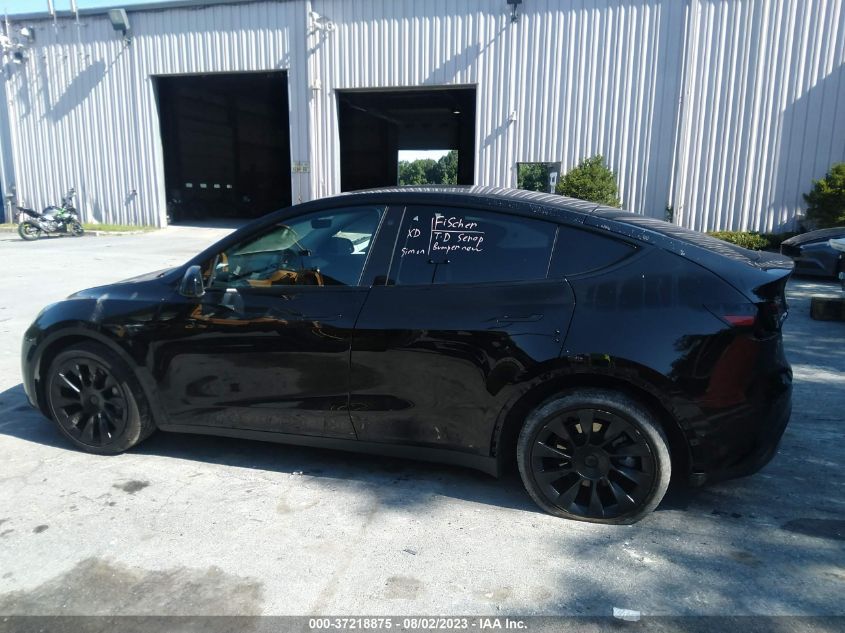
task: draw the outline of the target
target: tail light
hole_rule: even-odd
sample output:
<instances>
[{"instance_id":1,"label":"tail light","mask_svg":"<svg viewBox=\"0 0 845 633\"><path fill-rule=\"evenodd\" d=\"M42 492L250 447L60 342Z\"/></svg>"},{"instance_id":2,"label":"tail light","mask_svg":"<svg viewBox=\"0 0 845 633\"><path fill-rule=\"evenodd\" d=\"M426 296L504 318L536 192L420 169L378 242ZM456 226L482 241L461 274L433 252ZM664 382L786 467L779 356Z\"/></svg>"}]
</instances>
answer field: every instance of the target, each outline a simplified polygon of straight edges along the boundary
<instances>
[{"instance_id":1,"label":"tail light","mask_svg":"<svg viewBox=\"0 0 845 633\"><path fill-rule=\"evenodd\" d=\"M788 313L784 297L780 296L761 303L723 304L709 305L705 306L712 314L730 326L736 328L753 329L757 335L763 336L779 332Z\"/></svg>"},{"instance_id":2,"label":"tail light","mask_svg":"<svg viewBox=\"0 0 845 633\"><path fill-rule=\"evenodd\" d=\"M757 304L747 303L741 304L723 304L707 305L706 308L715 316L730 326L740 328L752 328L756 325L759 314L759 310Z\"/></svg>"}]
</instances>

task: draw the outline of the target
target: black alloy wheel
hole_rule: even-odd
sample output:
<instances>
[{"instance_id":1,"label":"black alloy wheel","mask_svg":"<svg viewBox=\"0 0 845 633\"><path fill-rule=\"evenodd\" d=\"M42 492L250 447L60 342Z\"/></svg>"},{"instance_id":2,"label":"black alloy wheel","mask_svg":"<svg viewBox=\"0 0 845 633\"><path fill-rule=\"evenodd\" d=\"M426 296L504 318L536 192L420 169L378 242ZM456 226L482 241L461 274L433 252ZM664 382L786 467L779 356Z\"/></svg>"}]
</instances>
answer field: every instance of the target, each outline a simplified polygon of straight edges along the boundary
<instances>
[{"instance_id":1,"label":"black alloy wheel","mask_svg":"<svg viewBox=\"0 0 845 633\"><path fill-rule=\"evenodd\" d=\"M84 233L84 229L82 225L78 222L74 221L70 225L69 229L72 236L75 237L81 237Z\"/></svg>"},{"instance_id":2,"label":"black alloy wheel","mask_svg":"<svg viewBox=\"0 0 845 633\"><path fill-rule=\"evenodd\" d=\"M126 396L110 371L99 362L89 358L70 358L55 368L50 385L50 399L57 422L65 432L81 443L95 447L100 447L110 444L125 432L129 407Z\"/></svg>"},{"instance_id":3,"label":"black alloy wheel","mask_svg":"<svg viewBox=\"0 0 845 633\"><path fill-rule=\"evenodd\" d=\"M144 395L132 371L123 361L107 348L96 343L81 343L60 352L51 363L46 379L46 395L51 416L62 433L81 449L98 454L115 454L125 451L149 436L155 429Z\"/></svg>"},{"instance_id":4,"label":"black alloy wheel","mask_svg":"<svg viewBox=\"0 0 845 633\"><path fill-rule=\"evenodd\" d=\"M668 449L661 431L650 420L651 416L636 403L619 394L591 391L556 399L538 409L527 421L520 436L518 459L522 476L528 490L541 507L556 515L588 521L610 523L632 523L651 511L660 501L668 484L670 470Z\"/></svg>"}]
</instances>

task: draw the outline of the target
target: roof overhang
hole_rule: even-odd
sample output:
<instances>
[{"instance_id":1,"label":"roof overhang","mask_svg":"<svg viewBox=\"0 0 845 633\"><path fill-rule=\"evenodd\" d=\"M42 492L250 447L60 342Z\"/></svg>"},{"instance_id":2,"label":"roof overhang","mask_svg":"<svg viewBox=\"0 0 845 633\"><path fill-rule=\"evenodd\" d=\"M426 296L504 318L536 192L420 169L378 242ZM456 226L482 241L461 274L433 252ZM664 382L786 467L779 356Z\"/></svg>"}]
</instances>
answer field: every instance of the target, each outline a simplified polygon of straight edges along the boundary
<instances>
[{"instance_id":1,"label":"roof overhang","mask_svg":"<svg viewBox=\"0 0 845 633\"><path fill-rule=\"evenodd\" d=\"M267 0L181 0L157 1L126 5L121 5L119 0L115 0L114 5L96 8L79 9L79 16L107 16L109 9L123 8L129 13L134 13L148 11L160 11L183 8L202 8L223 5L235 5L266 1ZM53 17L46 11L41 12L21 13L9 13L9 19L17 22L31 20L49 20ZM74 19L74 14L68 10L56 10L56 19ZM278 2L292 0L274 0Z\"/></svg>"}]
</instances>

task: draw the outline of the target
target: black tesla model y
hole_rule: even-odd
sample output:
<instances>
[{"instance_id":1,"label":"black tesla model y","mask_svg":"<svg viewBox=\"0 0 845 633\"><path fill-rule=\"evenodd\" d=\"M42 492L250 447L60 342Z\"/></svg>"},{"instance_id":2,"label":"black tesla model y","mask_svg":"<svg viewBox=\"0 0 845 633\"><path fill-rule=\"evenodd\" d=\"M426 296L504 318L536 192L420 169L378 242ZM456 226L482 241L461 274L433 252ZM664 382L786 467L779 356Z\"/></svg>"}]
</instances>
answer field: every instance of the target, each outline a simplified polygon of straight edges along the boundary
<instances>
[{"instance_id":1,"label":"black tesla model y","mask_svg":"<svg viewBox=\"0 0 845 633\"><path fill-rule=\"evenodd\" d=\"M753 473L772 459L790 415L792 373L783 351L781 326L786 314L784 290L793 263L780 255L749 251L655 219L562 197L498 188L388 188L319 200L267 215L230 235L179 267L80 292L43 310L26 333L23 348L24 383L29 398L76 447L101 455L129 450L156 430L222 435L461 464L496 475L515 463L529 493L544 510L562 517L608 523L633 523L658 506L671 477L695 484Z\"/></svg>"}]
</instances>

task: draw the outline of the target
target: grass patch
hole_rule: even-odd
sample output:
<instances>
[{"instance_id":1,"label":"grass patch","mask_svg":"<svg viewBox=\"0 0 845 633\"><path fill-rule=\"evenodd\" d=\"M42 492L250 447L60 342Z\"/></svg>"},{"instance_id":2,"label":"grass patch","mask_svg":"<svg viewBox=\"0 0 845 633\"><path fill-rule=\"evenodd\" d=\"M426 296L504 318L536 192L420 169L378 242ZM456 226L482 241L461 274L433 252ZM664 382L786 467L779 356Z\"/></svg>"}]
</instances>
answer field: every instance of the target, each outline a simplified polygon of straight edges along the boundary
<instances>
[{"instance_id":1,"label":"grass patch","mask_svg":"<svg viewBox=\"0 0 845 633\"><path fill-rule=\"evenodd\" d=\"M157 230L157 228L152 226L127 225L125 224L108 224L82 223L85 230L108 232L118 232L141 231L147 232Z\"/></svg>"},{"instance_id":2,"label":"grass patch","mask_svg":"<svg viewBox=\"0 0 845 633\"><path fill-rule=\"evenodd\" d=\"M144 226L121 224L109 224L87 223L83 223L83 227L87 231L114 232L147 232L157 230L157 227L149 226ZM0 223L0 229L4 229L8 230L17 231L18 225L14 223Z\"/></svg>"},{"instance_id":3,"label":"grass patch","mask_svg":"<svg viewBox=\"0 0 845 633\"><path fill-rule=\"evenodd\" d=\"M744 232L720 231L718 232L710 232L709 235L718 239L752 250L761 250L769 248L769 240L765 236L755 232Z\"/></svg>"},{"instance_id":4,"label":"grass patch","mask_svg":"<svg viewBox=\"0 0 845 633\"><path fill-rule=\"evenodd\" d=\"M778 251L782 241L798 234L793 232L788 232L775 234L771 233L742 232L726 231L719 232L710 232L709 235L728 242L753 250L765 250Z\"/></svg>"}]
</instances>

